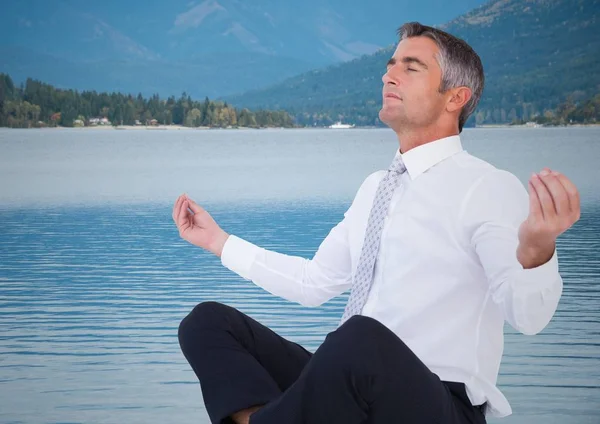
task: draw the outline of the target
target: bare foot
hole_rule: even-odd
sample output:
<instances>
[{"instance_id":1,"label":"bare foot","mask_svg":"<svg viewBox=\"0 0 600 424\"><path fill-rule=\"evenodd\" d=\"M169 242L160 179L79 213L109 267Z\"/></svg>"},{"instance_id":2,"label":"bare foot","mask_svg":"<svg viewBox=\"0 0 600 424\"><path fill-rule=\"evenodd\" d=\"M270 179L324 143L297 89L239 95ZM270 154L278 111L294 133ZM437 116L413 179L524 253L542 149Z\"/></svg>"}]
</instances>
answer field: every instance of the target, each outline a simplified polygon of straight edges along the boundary
<instances>
[{"instance_id":1,"label":"bare foot","mask_svg":"<svg viewBox=\"0 0 600 424\"><path fill-rule=\"evenodd\" d=\"M262 408L263 405L258 405L247 409L239 411L233 414L231 417L235 422L237 424L249 424L249 419L251 414Z\"/></svg>"}]
</instances>

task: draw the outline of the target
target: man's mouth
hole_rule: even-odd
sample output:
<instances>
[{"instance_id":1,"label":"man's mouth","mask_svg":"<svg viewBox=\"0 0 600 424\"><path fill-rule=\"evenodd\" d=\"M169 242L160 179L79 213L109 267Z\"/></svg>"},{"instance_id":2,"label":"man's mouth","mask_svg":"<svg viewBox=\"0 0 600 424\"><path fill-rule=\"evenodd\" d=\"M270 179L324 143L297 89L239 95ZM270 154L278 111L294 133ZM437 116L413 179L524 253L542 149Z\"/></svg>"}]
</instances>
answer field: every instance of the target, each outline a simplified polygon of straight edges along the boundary
<instances>
[{"instance_id":1,"label":"man's mouth","mask_svg":"<svg viewBox=\"0 0 600 424\"><path fill-rule=\"evenodd\" d=\"M402 100L400 96L394 93L387 92L389 93L384 93L384 98L392 98L400 100Z\"/></svg>"}]
</instances>

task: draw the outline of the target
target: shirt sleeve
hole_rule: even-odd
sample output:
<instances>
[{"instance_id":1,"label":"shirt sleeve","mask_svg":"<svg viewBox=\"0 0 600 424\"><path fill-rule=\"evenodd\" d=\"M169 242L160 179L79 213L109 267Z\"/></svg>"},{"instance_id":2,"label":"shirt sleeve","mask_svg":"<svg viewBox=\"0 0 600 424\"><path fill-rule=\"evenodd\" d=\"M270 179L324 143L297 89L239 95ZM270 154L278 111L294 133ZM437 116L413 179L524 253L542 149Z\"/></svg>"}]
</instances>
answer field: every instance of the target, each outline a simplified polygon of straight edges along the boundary
<instances>
[{"instance_id":1,"label":"shirt sleeve","mask_svg":"<svg viewBox=\"0 0 600 424\"><path fill-rule=\"evenodd\" d=\"M306 306L318 306L349 289L352 281L352 265L348 233L353 221L358 195L365 183L363 182L351 206L347 209L341 222L332 228L320 245L312 259L288 255L265 249L240 238L234 235L230 235L224 246L221 258L222 265L269 292L285 299Z\"/></svg>"},{"instance_id":2,"label":"shirt sleeve","mask_svg":"<svg viewBox=\"0 0 600 424\"><path fill-rule=\"evenodd\" d=\"M466 226L470 243L476 254L486 275L493 301L500 307L507 322L518 331L524 334L536 334L546 327L555 312L562 293L563 282L559 273L557 253L555 249L551 260L535 268L524 269L517 258L518 236L519 227L529 214L529 194L517 177L507 171L494 170L475 182L463 206L464 213L463 220Z\"/></svg>"}]
</instances>

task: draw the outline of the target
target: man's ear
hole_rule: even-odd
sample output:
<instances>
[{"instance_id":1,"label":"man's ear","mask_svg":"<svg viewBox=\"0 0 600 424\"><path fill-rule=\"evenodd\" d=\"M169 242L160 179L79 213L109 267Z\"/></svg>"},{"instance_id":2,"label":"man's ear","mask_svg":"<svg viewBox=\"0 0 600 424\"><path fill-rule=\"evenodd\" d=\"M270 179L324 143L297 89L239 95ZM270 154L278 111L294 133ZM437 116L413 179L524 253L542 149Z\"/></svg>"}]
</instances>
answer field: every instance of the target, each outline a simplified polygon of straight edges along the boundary
<instances>
[{"instance_id":1,"label":"man's ear","mask_svg":"<svg viewBox=\"0 0 600 424\"><path fill-rule=\"evenodd\" d=\"M465 86L451 89L451 95L448 100L446 108L449 112L453 112L462 109L467 102L471 99L472 95L472 90Z\"/></svg>"}]
</instances>

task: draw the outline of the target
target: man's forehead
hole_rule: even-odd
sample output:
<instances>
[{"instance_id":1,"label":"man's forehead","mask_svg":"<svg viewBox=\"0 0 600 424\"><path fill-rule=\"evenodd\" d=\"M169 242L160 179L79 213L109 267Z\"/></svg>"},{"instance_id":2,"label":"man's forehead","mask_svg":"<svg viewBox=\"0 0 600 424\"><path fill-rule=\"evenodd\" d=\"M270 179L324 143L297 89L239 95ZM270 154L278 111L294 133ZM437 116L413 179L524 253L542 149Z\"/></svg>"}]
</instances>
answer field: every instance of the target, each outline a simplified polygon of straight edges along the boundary
<instances>
[{"instance_id":1,"label":"man's forehead","mask_svg":"<svg viewBox=\"0 0 600 424\"><path fill-rule=\"evenodd\" d=\"M399 60L403 57L415 57L428 64L436 63L435 55L439 52L439 48L433 40L427 37L410 37L400 41L394 53L394 58Z\"/></svg>"}]
</instances>

